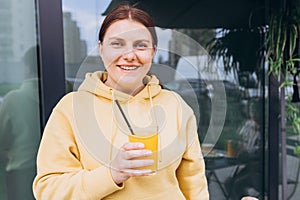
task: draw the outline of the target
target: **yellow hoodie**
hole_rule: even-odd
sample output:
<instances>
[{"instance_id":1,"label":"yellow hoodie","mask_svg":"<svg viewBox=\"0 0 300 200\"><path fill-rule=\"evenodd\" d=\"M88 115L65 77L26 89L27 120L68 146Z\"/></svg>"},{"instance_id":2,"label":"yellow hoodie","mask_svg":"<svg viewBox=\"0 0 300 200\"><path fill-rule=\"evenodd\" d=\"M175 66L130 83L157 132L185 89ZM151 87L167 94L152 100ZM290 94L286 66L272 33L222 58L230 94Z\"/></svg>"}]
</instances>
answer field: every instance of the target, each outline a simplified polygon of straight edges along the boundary
<instances>
[{"instance_id":1,"label":"yellow hoodie","mask_svg":"<svg viewBox=\"0 0 300 200\"><path fill-rule=\"evenodd\" d=\"M171 91L161 89L158 79L154 76L146 76L145 81L146 87L136 95L132 96L110 88L103 83L108 76L105 72L87 73L85 80L77 92L72 92L63 97L54 109L46 125L37 158L37 175L32 186L36 199L54 200L63 199L70 200L109 199L132 200L190 199L201 200L209 199L205 170L204 160L200 149L195 118L192 110L182 99L179 95ZM128 137L124 132L127 128L122 117L113 102L114 99L118 99L125 111L126 115L133 126L145 126L156 123L159 127L159 159L158 170L155 175L140 177L132 177L119 186L114 183L110 173L109 164L123 144L128 141Z\"/></svg>"}]
</instances>

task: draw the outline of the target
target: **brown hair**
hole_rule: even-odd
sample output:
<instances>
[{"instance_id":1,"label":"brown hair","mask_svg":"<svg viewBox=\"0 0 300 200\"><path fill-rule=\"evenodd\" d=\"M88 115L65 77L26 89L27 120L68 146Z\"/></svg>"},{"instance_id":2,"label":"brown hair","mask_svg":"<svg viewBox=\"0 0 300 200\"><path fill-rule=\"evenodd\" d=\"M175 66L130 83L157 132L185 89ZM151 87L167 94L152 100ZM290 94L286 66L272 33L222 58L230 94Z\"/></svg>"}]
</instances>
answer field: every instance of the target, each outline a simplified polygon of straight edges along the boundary
<instances>
[{"instance_id":1,"label":"brown hair","mask_svg":"<svg viewBox=\"0 0 300 200\"><path fill-rule=\"evenodd\" d=\"M102 24L101 28L100 29L98 38L100 42L103 42L104 37L107 30L113 23L119 21L119 20L130 19L134 21L138 22L144 25L149 31L152 37L153 42L153 46L157 46L157 37L155 29L155 25L152 19L149 14L144 11L129 5L120 5L112 10L106 17Z\"/></svg>"}]
</instances>

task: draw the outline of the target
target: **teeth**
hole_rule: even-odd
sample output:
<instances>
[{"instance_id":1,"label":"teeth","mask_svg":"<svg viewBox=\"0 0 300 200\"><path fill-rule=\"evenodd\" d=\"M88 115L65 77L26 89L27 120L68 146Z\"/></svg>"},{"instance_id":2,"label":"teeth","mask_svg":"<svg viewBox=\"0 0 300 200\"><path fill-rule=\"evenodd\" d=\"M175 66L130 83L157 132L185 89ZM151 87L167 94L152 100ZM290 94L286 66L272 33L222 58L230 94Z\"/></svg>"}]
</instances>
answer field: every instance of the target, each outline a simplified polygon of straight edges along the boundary
<instances>
[{"instance_id":1,"label":"teeth","mask_svg":"<svg viewBox=\"0 0 300 200\"><path fill-rule=\"evenodd\" d=\"M118 66L121 68L125 70L133 70L139 67L135 66Z\"/></svg>"}]
</instances>

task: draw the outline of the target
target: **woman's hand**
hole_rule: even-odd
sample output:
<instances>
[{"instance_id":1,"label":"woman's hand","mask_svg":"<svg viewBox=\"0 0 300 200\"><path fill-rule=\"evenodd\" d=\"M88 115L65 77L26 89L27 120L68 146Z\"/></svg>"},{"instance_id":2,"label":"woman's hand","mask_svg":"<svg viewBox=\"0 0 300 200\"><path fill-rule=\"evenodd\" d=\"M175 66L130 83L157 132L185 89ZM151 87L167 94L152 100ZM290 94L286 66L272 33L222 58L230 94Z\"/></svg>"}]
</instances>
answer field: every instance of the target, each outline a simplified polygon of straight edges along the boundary
<instances>
[{"instance_id":1,"label":"woman's hand","mask_svg":"<svg viewBox=\"0 0 300 200\"><path fill-rule=\"evenodd\" d=\"M111 173L113 179L116 184L120 184L122 183L131 177L136 176L146 176L151 174L151 170L149 169L144 170L136 169L136 168L148 166L154 164L154 160L148 159L142 160L136 158L142 157L151 156L152 152L149 150L145 150L144 148L144 144L142 143L134 142L128 142L123 145L110 165Z\"/></svg>"}]
</instances>

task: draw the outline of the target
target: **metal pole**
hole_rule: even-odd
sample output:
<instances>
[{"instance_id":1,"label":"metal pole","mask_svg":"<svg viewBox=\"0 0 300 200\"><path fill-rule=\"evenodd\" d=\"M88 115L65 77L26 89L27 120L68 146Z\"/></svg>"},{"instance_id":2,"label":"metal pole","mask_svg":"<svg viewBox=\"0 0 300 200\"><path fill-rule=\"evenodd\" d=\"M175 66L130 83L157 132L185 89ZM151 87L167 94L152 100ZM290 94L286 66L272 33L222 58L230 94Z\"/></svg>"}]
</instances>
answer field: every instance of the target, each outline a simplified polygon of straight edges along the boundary
<instances>
[{"instance_id":1,"label":"metal pole","mask_svg":"<svg viewBox=\"0 0 300 200\"><path fill-rule=\"evenodd\" d=\"M44 127L53 108L58 101L65 93L65 79L64 56L63 24L62 9L61 0L37 0L38 8L38 31L40 50L40 63L41 99L42 127Z\"/></svg>"},{"instance_id":2,"label":"metal pole","mask_svg":"<svg viewBox=\"0 0 300 200\"><path fill-rule=\"evenodd\" d=\"M268 181L268 199L273 200L277 200L278 198L279 175L278 177L279 170L279 165L278 167L279 161L279 124L280 122L278 121L279 117L279 111L280 106L279 97L279 84L276 77L272 74L269 77L269 119L268 124L269 130L268 141L269 157L268 164L269 168Z\"/></svg>"}]
</instances>

